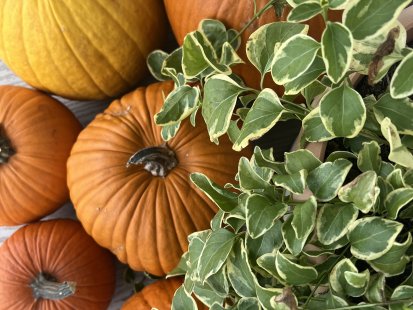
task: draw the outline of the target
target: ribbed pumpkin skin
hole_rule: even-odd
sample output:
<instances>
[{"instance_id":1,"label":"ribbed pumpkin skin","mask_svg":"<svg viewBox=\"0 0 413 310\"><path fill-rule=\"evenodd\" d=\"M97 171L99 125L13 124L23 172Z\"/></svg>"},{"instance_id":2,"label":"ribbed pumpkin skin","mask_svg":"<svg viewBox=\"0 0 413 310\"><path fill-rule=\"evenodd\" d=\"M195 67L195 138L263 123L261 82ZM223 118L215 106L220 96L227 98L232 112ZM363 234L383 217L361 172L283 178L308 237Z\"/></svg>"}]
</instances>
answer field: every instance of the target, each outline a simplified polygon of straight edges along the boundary
<instances>
[{"instance_id":1,"label":"ribbed pumpkin skin","mask_svg":"<svg viewBox=\"0 0 413 310\"><path fill-rule=\"evenodd\" d=\"M16 74L33 87L69 98L78 99L100 99L118 96L135 87L147 72L146 63L146 55L154 49L161 47L166 36L166 18L161 0L64 0L0 0L0 57Z\"/></svg>"},{"instance_id":2,"label":"ribbed pumpkin skin","mask_svg":"<svg viewBox=\"0 0 413 310\"><path fill-rule=\"evenodd\" d=\"M94 310L107 309L115 287L115 270L113 256L106 250L98 246L91 237L86 234L79 222L65 219L66 220L52 220L39 222L25 226L14 233L0 248L0 309L9 310L35 309L42 310L64 310L83 309ZM40 272L45 272L55 277L58 282L69 281L76 281L76 291L74 295L58 300L34 299L29 285Z\"/></svg>"},{"instance_id":3,"label":"ribbed pumpkin skin","mask_svg":"<svg viewBox=\"0 0 413 310\"><path fill-rule=\"evenodd\" d=\"M233 28L239 31L251 20L254 15L254 2L256 2L257 11L264 7L270 0L182 0L178 1L174 0L164 0L167 15L176 38L179 44L182 44L186 34L197 29L199 22L203 19L217 19L223 22L227 28ZM277 21L274 9L270 9L258 19L253 22L241 35L241 45L237 52L246 63L237 65L233 69L234 72L242 77L248 86L260 89L260 75L258 71L248 60L245 49L247 41L250 35L262 25L272 22ZM319 41L325 25L322 16L316 16L306 23L310 25L309 34ZM276 88L277 93L281 94L283 88L274 84L271 79L270 75L267 76L265 86ZM341 12L331 11L329 16L337 20L341 19ZM285 9L280 20L285 20L290 9Z\"/></svg>"},{"instance_id":4,"label":"ribbed pumpkin skin","mask_svg":"<svg viewBox=\"0 0 413 310\"><path fill-rule=\"evenodd\" d=\"M122 306L121 310L150 310L153 308L160 310L170 310L171 308L172 301L175 291L180 287L183 282L183 279L174 277L175 278L171 278L163 280L159 280L149 285L144 288L140 292L136 293L125 302ZM197 305L199 310L205 310L209 308L197 301Z\"/></svg>"},{"instance_id":5,"label":"ribbed pumpkin skin","mask_svg":"<svg viewBox=\"0 0 413 310\"><path fill-rule=\"evenodd\" d=\"M156 308L159 310L170 310L171 308L172 300L175 292L180 286L183 282L181 278L171 278L164 280L159 280L143 288L140 292L136 293L125 302L122 306L121 310L151 310L152 308Z\"/></svg>"},{"instance_id":6,"label":"ribbed pumpkin skin","mask_svg":"<svg viewBox=\"0 0 413 310\"><path fill-rule=\"evenodd\" d=\"M66 162L72 146L82 126L69 109L52 98L40 92L16 86L0 86L0 123L15 152L9 159L7 163L0 164L0 225L17 225L36 220L50 213L58 208L69 199L68 189L66 183Z\"/></svg>"},{"instance_id":7,"label":"ribbed pumpkin skin","mask_svg":"<svg viewBox=\"0 0 413 310\"><path fill-rule=\"evenodd\" d=\"M240 154L233 151L229 140L222 138L219 147L210 142L203 120L199 117L195 129L187 120L181 123L177 136L168 142L168 147L174 151L179 163L166 177L154 177L141 166L125 166L131 155L145 147L161 145L160 127L156 126L153 120L155 115L163 106L163 92L166 96L172 88L172 83L156 83L135 91L114 102L82 131L72 150L68 163L68 184L77 215L88 233L101 245L116 254L120 261L127 263L134 269L139 271L143 270L156 275L162 275L172 270L177 264L182 254L187 248L187 236L192 232L209 228L209 222L217 210L215 205L190 182L189 177L190 172L202 172L221 185L234 180Z\"/></svg>"}]
</instances>

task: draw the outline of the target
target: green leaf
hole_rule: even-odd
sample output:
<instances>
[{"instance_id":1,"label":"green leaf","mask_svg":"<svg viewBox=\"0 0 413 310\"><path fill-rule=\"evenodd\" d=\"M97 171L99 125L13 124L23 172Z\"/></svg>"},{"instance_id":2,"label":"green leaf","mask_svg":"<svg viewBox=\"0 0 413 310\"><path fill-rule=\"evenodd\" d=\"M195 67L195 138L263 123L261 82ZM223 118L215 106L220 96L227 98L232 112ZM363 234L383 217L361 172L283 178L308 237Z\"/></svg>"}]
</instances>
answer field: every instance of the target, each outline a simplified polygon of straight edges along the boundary
<instances>
[{"instance_id":1,"label":"green leaf","mask_svg":"<svg viewBox=\"0 0 413 310\"><path fill-rule=\"evenodd\" d=\"M370 303L380 303L385 302L386 299L385 294L385 278L384 274L378 273L371 275L369 283L365 296Z\"/></svg>"},{"instance_id":2,"label":"green leaf","mask_svg":"<svg viewBox=\"0 0 413 310\"><path fill-rule=\"evenodd\" d=\"M289 217L283 224L282 227L282 233L285 244L290 253L294 255L294 256L298 256L301 252L305 244L306 240L307 239L297 239L295 231L292 226L292 221L293 217Z\"/></svg>"},{"instance_id":3,"label":"green leaf","mask_svg":"<svg viewBox=\"0 0 413 310\"><path fill-rule=\"evenodd\" d=\"M330 273L329 278L330 285L332 289L336 292L341 294L346 293L347 283L346 279L345 278L345 272L352 272L357 273L358 271L354 264L352 263L350 259L346 258L344 258L334 266Z\"/></svg>"},{"instance_id":4,"label":"green leaf","mask_svg":"<svg viewBox=\"0 0 413 310\"><path fill-rule=\"evenodd\" d=\"M413 78L413 51L408 56L404 58L397 68L392 78L390 85L390 92L392 97L398 99L402 99L409 96L413 94L413 87L411 82Z\"/></svg>"},{"instance_id":5,"label":"green leaf","mask_svg":"<svg viewBox=\"0 0 413 310\"><path fill-rule=\"evenodd\" d=\"M329 0L328 3L329 8L332 9L337 10L344 9L350 0Z\"/></svg>"},{"instance_id":6,"label":"green leaf","mask_svg":"<svg viewBox=\"0 0 413 310\"><path fill-rule=\"evenodd\" d=\"M238 97L245 89L226 75L217 74L206 81L204 89L204 99L202 107L202 114L205 120L211 140L214 141L226 132L229 126L232 114Z\"/></svg>"},{"instance_id":7,"label":"green leaf","mask_svg":"<svg viewBox=\"0 0 413 310\"><path fill-rule=\"evenodd\" d=\"M304 73L311 65L320 47L320 44L312 38L302 34L298 34L291 37L286 41L277 49L277 45L274 55L274 58L272 64L271 73L274 81L278 84L282 85L295 79Z\"/></svg>"},{"instance_id":8,"label":"green leaf","mask_svg":"<svg viewBox=\"0 0 413 310\"><path fill-rule=\"evenodd\" d=\"M342 307L348 306L348 304L345 299L342 298L338 296L332 294L330 290L328 297L326 301L326 307L329 309L334 309Z\"/></svg>"},{"instance_id":9,"label":"green leaf","mask_svg":"<svg viewBox=\"0 0 413 310\"><path fill-rule=\"evenodd\" d=\"M290 12L287 18L288 22L302 22L307 20L321 13L322 12L322 8L319 1L309 1L301 4L293 8Z\"/></svg>"},{"instance_id":10,"label":"green leaf","mask_svg":"<svg viewBox=\"0 0 413 310\"><path fill-rule=\"evenodd\" d=\"M351 252L356 258L364 260L373 260L380 257L390 250L397 236L403 228L403 224L394 221L373 216L359 219L352 224L348 235L351 246Z\"/></svg>"},{"instance_id":11,"label":"green leaf","mask_svg":"<svg viewBox=\"0 0 413 310\"><path fill-rule=\"evenodd\" d=\"M200 74L206 69L210 67L215 71L219 73L231 73L230 69L226 66L218 63L218 59L213 47L204 34L198 31L193 32L189 33L185 36L183 44L182 63L183 72L186 78L189 79L194 78Z\"/></svg>"},{"instance_id":12,"label":"green leaf","mask_svg":"<svg viewBox=\"0 0 413 310\"><path fill-rule=\"evenodd\" d=\"M331 140L334 136L329 132L327 130L321 120L320 114L319 113L320 109L321 108L317 107L311 111L303 120L302 124L303 126L305 139L310 142L319 142Z\"/></svg>"},{"instance_id":13,"label":"green leaf","mask_svg":"<svg viewBox=\"0 0 413 310\"><path fill-rule=\"evenodd\" d=\"M412 243L412 238L410 232L406 241L402 243L394 242L392 246L389 251L379 258L375 260L367 261L373 269L384 274L387 277L398 275L404 272L406 264L410 262L410 258L406 254L407 249L409 248Z\"/></svg>"},{"instance_id":14,"label":"green leaf","mask_svg":"<svg viewBox=\"0 0 413 310\"><path fill-rule=\"evenodd\" d=\"M398 132L404 134L413 135L413 102L407 98L399 99L395 99L390 96L390 94L386 94L381 97L374 106L374 113L380 124L384 119L386 117L390 118L391 122L397 127Z\"/></svg>"},{"instance_id":15,"label":"green leaf","mask_svg":"<svg viewBox=\"0 0 413 310\"><path fill-rule=\"evenodd\" d=\"M313 195L307 201L301 204L297 204L294 208L293 213L293 217L291 225L298 239L307 239L313 230L315 225L315 221L317 212L317 202Z\"/></svg>"},{"instance_id":16,"label":"green leaf","mask_svg":"<svg viewBox=\"0 0 413 310\"><path fill-rule=\"evenodd\" d=\"M202 19L198 26L198 31L205 35L205 36L212 46L213 49L219 58L223 45L227 42L228 38L225 25L221 21L213 19Z\"/></svg>"},{"instance_id":17,"label":"green leaf","mask_svg":"<svg viewBox=\"0 0 413 310\"><path fill-rule=\"evenodd\" d=\"M191 181L211 200L222 210L226 212L229 212L237 206L238 202L238 195L232 192L226 190L211 180L205 175L201 173L192 173L190 176Z\"/></svg>"},{"instance_id":18,"label":"green leaf","mask_svg":"<svg viewBox=\"0 0 413 310\"><path fill-rule=\"evenodd\" d=\"M182 68L182 47L179 47L170 53L164 60L162 64L161 73L162 75L169 76L173 78L176 84L178 78L178 74L183 73Z\"/></svg>"},{"instance_id":19,"label":"green leaf","mask_svg":"<svg viewBox=\"0 0 413 310\"><path fill-rule=\"evenodd\" d=\"M306 185L305 180L307 176L307 172L306 170L302 170L293 174L283 175L275 175L272 179L272 180L276 186L279 186L295 194L303 194Z\"/></svg>"},{"instance_id":20,"label":"green leaf","mask_svg":"<svg viewBox=\"0 0 413 310\"><path fill-rule=\"evenodd\" d=\"M200 256L198 263L198 270L200 281L203 282L210 276L218 271L226 261L228 256L232 249L235 239L235 234L223 228L221 228L211 233L206 241L205 245Z\"/></svg>"},{"instance_id":21,"label":"green leaf","mask_svg":"<svg viewBox=\"0 0 413 310\"><path fill-rule=\"evenodd\" d=\"M338 83L344 76L349 69L352 57L353 40L352 35L348 28L341 24L342 23L327 22L327 25L322 35L321 44L321 49L328 76L334 83Z\"/></svg>"},{"instance_id":22,"label":"green leaf","mask_svg":"<svg viewBox=\"0 0 413 310\"><path fill-rule=\"evenodd\" d=\"M367 290L368 284L370 278L370 274L368 269L365 270L365 271L361 273L349 271L345 271L344 273L344 277L347 282L346 290L346 294L351 296L354 297L359 297L365 294L366 290Z\"/></svg>"},{"instance_id":23,"label":"green leaf","mask_svg":"<svg viewBox=\"0 0 413 310\"><path fill-rule=\"evenodd\" d=\"M343 12L343 23L349 28L353 35L354 39L359 40L363 40L374 36L384 29L388 29L397 18L401 12L410 2L410 0L394 0L390 1L386 0L360 0L356 2L354 2Z\"/></svg>"},{"instance_id":24,"label":"green leaf","mask_svg":"<svg viewBox=\"0 0 413 310\"><path fill-rule=\"evenodd\" d=\"M357 219L358 215L358 210L354 205L350 203L346 204L345 203L339 204L326 204L321 208L317 218L317 226L316 224L317 235L320 242L326 245L329 245L339 240L346 235L348 231L351 224Z\"/></svg>"},{"instance_id":25,"label":"green leaf","mask_svg":"<svg viewBox=\"0 0 413 310\"><path fill-rule=\"evenodd\" d=\"M380 189L377 185L377 174L373 171L368 171L359 175L353 180L349 183L344 186L339 190L338 195L339 199L344 202L352 202L362 213L367 214L373 208L379 195Z\"/></svg>"},{"instance_id":26,"label":"green leaf","mask_svg":"<svg viewBox=\"0 0 413 310\"><path fill-rule=\"evenodd\" d=\"M280 295L281 295L283 290L279 288L267 287L263 287L256 283L256 291L259 302L263 309L273 309L272 303L271 303L274 298ZM287 310L284 308L275 308L278 310ZM239 309L242 310L244 309Z\"/></svg>"},{"instance_id":27,"label":"green leaf","mask_svg":"<svg viewBox=\"0 0 413 310\"><path fill-rule=\"evenodd\" d=\"M261 308L259 302L257 298L250 297L246 298L244 297L240 299L237 304L237 308L235 309L244 310L260 310Z\"/></svg>"},{"instance_id":28,"label":"green leaf","mask_svg":"<svg viewBox=\"0 0 413 310\"><path fill-rule=\"evenodd\" d=\"M195 301L191 296L191 295L186 292L183 286L180 286L175 293L173 298L171 310L180 310L184 309L193 310L197 310L197 306Z\"/></svg>"},{"instance_id":29,"label":"green leaf","mask_svg":"<svg viewBox=\"0 0 413 310\"><path fill-rule=\"evenodd\" d=\"M261 167L268 168L274 171L278 174L285 174L286 172L285 167L283 162L276 162L264 156L263 151L257 146L255 146L254 151L254 158L257 165ZM272 153L272 148L271 151Z\"/></svg>"},{"instance_id":30,"label":"green leaf","mask_svg":"<svg viewBox=\"0 0 413 310\"><path fill-rule=\"evenodd\" d=\"M273 90L266 88L260 92L260 93L249 111L245 119L239 136L233 146L233 150L239 151L248 145L249 141L260 137L270 130L279 120L284 112L286 111L282 105L277 95Z\"/></svg>"},{"instance_id":31,"label":"green leaf","mask_svg":"<svg viewBox=\"0 0 413 310\"><path fill-rule=\"evenodd\" d=\"M193 291L196 296L201 302L209 307L211 307L214 303L219 304L223 304L224 300L226 296L221 296L215 292L215 291L208 283L204 283L202 286L200 283L196 283L194 287Z\"/></svg>"},{"instance_id":32,"label":"green leaf","mask_svg":"<svg viewBox=\"0 0 413 310\"><path fill-rule=\"evenodd\" d=\"M257 263L260 268L275 278L284 285L286 285L286 284L284 280L279 274L276 267L276 256L278 252L275 249L274 251L264 254L257 259Z\"/></svg>"},{"instance_id":33,"label":"green leaf","mask_svg":"<svg viewBox=\"0 0 413 310\"><path fill-rule=\"evenodd\" d=\"M390 160L400 165L408 168L413 169L413 156L411 152L402 144L396 126L393 125L390 119L386 117L381 123L381 130L383 135L390 145L390 153L388 157Z\"/></svg>"},{"instance_id":34,"label":"green leaf","mask_svg":"<svg viewBox=\"0 0 413 310\"><path fill-rule=\"evenodd\" d=\"M269 230L270 230L277 220L286 213L288 209L287 205L281 202L275 202L270 200L264 196L258 194L254 194L249 196L246 203L246 210L247 208L246 216L247 216L246 220L247 230L249 234L252 238L257 238L261 236Z\"/></svg>"},{"instance_id":35,"label":"green leaf","mask_svg":"<svg viewBox=\"0 0 413 310\"><path fill-rule=\"evenodd\" d=\"M337 137L344 137L351 138L357 136L363 127L366 119L366 109L362 98L358 92L343 83L341 86L333 89L326 94L320 101L320 116L323 123L328 132Z\"/></svg>"},{"instance_id":36,"label":"green leaf","mask_svg":"<svg viewBox=\"0 0 413 310\"><path fill-rule=\"evenodd\" d=\"M363 147L362 148L358 155L357 161L357 165L359 169L363 172L366 172L370 170L375 171L376 173L380 173L381 161L380 151L381 153L380 147L376 141L370 141L372 142L367 142L363 143Z\"/></svg>"},{"instance_id":37,"label":"green leaf","mask_svg":"<svg viewBox=\"0 0 413 310\"><path fill-rule=\"evenodd\" d=\"M168 141L174 137L177 133L179 129L180 125L180 122L177 123L163 126L161 130L161 136L164 141Z\"/></svg>"},{"instance_id":38,"label":"green leaf","mask_svg":"<svg viewBox=\"0 0 413 310\"><path fill-rule=\"evenodd\" d=\"M285 152L285 165L286 169L289 174L293 174L301 171L302 170L306 170L310 172L321 165L322 163L311 151L305 149L301 149L291 152Z\"/></svg>"},{"instance_id":39,"label":"green leaf","mask_svg":"<svg viewBox=\"0 0 413 310\"><path fill-rule=\"evenodd\" d=\"M248 233L245 240L246 247L250 260L255 264L258 258L263 255L279 249L283 243L283 239L281 229L282 225L281 221L278 220L269 230L259 237L254 239Z\"/></svg>"},{"instance_id":40,"label":"green leaf","mask_svg":"<svg viewBox=\"0 0 413 310\"><path fill-rule=\"evenodd\" d=\"M324 163L310 172L307 178L307 183L309 188L314 195L318 200L324 201L328 201L332 199L336 196L346 177L351 168L352 164L351 162L345 159L339 159L333 162L328 162Z\"/></svg>"},{"instance_id":41,"label":"green leaf","mask_svg":"<svg viewBox=\"0 0 413 310\"><path fill-rule=\"evenodd\" d=\"M237 64L244 63L244 62L239 56L234 49L230 43L226 42L225 42L222 47L222 53L221 57L220 62L221 63L227 66L231 66Z\"/></svg>"},{"instance_id":42,"label":"green leaf","mask_svg":"<svg viewBox=\"0 0 413 310\"><path fill-rule=\"evenodd\" d=\"M229 291L229 284L227 276L227 266L225 263L218 272L210 276L206 281L207 284L213 289L216 294L224 298L228 295Z\"/></svg>"},{"instance_id":43,"label":"green leaf","mask_svg":"<svg viewBox=\"0 0 413 310\"><path fill-rule=\"evenodd\" d=\"M400 285L394 290L390 300L392 301L401 300L407 300L405 301L400 303L394 304L390 304L389 310L405 310L410 308L410 307L413 303L413 286Z\"/></svg>"},{"instance_id":44,"label":"green leaf","mask_svg":"<svg viewBox=\"0 0 413 310\"><path fill-rule=\"evenodd\" d=\"M318 277L318 274L315 268L311 267L302 266L298 264L294 263L287 258L287 256L282 254L279 251L276 256L276 266L278 273L288 284L293 285L302 285L310 283Z\"/></svg>"},{"instance_id":45,"label":"green leaf","mask_svg":"<svg viewBox=\"0 0 413 310\"><path fill-rule=\"evenodd\" d=\"M398 169L395 169L388 174L386 178L386 181L390 183L394 189L403 188L407 187L406 186L406 185L403 178L403 173L401 169L397 168Z\"/></svg>"},{"instance_id":46,"label":"green leaf","mask_svg":"<svg viewBox=\"0 0 413 310\"><path fill-rule=\"evenodd\" d=\"M298 94L301 90L305 88L312 83L317 80L318 77L325 72L325 68L324 63L321 57L317 56L313 61L309 68L301 75L295 79L289 82L284 85L285 89L284 95L293 95Z\"/></svg>"},{"instance_id":47,"label":"green leaf","mask_svg":"<svg viewBox=\"0 0 413 310\"><path fill-rule=\"evenodd\" d=\"M162 74L162 68L165 60L168 56L169 54L161 50L155 50L149 54L147 58L147 65L152 76L159 81L169 80L169 76Z\"/></svg>"},{"instance_id":48,"label":"green leaf","mask_svg":"<svg viewBox=\"0 0 413 310\"><path fill-rule=\"evenodd\" d=\"M304 88L301 92L305 99L308 104L312 102L315 97L321 94L326 90L326 86L319 81L317 79L310 84ZM318 58L319 57L316 57L316 61Z\"/></svg>"},{"instance_id":49,"label":"green leaf","mask_svg":"<svg viewBox=\"0 0 413 310\"><path fill-rule=\"evenodd\" d=\"M250 163L247 158L241 157L238 167L238 171L239 181L240 186L244 191L257 190L261 190L272 186L267 182L252 168Z\"/></svg>"},{"instance_id":50,"label":"green leaf","mask_svg":"<svg viewBox=\"0 0 413 310\"><path fill-rule=\"evenodd\" d=\"M227 267L227 272L228 278L231 283L233 288L239 296L246 297L256 297L255 286L255 282L254 275L249 264L246 251L242 240L237 240L234 245L233 249L230 254L228 258Z\"/></svg>"},{"instance_id":51,"label":"green leaf","mask_svg":"<svg viewBox=\"0 0 413 310\"><path fill-rule=\"evenodd\" d=\"M264 167L258 164L256 158L256 154L261 153L257 156L261 156L265 158L265 160L270 161L274 161L273 151L272 148L268 149L266 149L263 151L260 150L258 146L257 145L254 149L254 153L252 157L251 158L250 162L252 162L253 169L255 170L257 174L261 176L265 181L269 182L273 176L274 172L273 170L267 167ZM258 148L260 151L261 152L258 152Z\"/></svg>"},{"instance_id":52,"label":"green leaf","mask_svg":"<svg viewBox=\"0 0 413 310\"><path fill-rule=\"evenodd\" d=\"M260 72L262 76L271 70L271 64L273 60L274 52L274 46L282 43L295 34L304 33L308 30L308 26L301 24L285 22L276 22L261 26L256 31L252 33L246 45L246 53L249 60Z\"/></svg>"},{"instance_id":53,"label":"green leaf","mask_svg":"<svg viewBox=\"0 0 413 310\"><path fill-rule=\"evenodd\" d=\"M156 125L169 125L174 124L181 121L188 116L197 108L199 97L199 89L196 87L192 87L185 85L174 89L165 99L162 109L154 116Z\"/></svg>"},{"instance_id":54,"label":"green leaf","mask_svg":"<svg viewBox=\"0 0 413 310\"><path fill-rule=\"evenodd\" d=\"M388 217L392 219L397 219L398 214L401 209L408 204L413 200L413 188L398 188L389 193L386 198L385 202L385 206L388 213Z\"/></svg>"},{"instance_id":55,"label":"green leaf","mask_svg":"<svg viewBox=\"0 0 413 310\"><path fill-rule=\"evenodd\" d=\"M284 287L281 294L277 296L275 296L270 300L272 308L270 309L285 310L298 309L298 301L291 288L292 287Z\"/></svg>"}]
</instances>

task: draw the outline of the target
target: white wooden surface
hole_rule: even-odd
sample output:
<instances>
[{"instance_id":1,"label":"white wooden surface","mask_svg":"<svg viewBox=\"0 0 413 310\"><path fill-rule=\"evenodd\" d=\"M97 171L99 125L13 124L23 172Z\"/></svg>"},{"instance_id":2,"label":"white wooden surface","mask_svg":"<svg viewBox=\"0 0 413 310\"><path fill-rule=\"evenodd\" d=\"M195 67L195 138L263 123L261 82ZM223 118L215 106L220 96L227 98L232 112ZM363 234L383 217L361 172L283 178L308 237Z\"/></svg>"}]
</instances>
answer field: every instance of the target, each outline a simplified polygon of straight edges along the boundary
<instances>
[{"instance_id":1,"label":"white wooden surface","mask_svg":"<svg viewBox=\"0 0 413 310\"><path fill-rule=\"evenodd\" d=\"M64 99L62 98L54 97L68 107L72 111L82 124L84 127L94 118L96 114L104 110L110 102L108 101L93 101L83 102ZM116 310L120 309L122 304L133 292L132 286L122 280L122 275L126 267L126 266L120 263L117 263L117 283L115 292L111 303L108 309L111 310ZM0 85L17 85L25 87L29 87L9 70L4 63L0 61ZM64 218L70 218L75 219L76 217L73 206L69 200L66 204L52 214L43 219ZM0 226L0 245L15 231L22 226ZM143 274L136 273L137 278L144 278Z\"/></svg>"}]
</instances>

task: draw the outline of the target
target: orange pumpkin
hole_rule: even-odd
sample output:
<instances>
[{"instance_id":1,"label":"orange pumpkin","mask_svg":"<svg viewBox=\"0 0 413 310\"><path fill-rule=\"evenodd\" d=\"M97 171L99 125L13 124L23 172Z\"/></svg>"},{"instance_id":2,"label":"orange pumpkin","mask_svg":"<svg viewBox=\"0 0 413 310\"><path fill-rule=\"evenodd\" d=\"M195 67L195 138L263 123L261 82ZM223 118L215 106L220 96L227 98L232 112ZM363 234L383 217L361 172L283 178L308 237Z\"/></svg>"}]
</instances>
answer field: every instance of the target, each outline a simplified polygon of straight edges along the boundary
<instances>
[{"instance_id":1,"label":"orange pumpkin","mask_svg":"<svg viewBox=\"0 0 413 310\"><path fill-rule=\"evenodd\" d=\"M33 309L64 310L79 309L98 310L108 308L115 286L115 270L113 256L106 250L98 246L91 237L86 234L78 221L67 220L53 220L39 222L22 227L6 240L0 248L0 308L10 310Z\"/></svg>"},{"instance_id":2,"label":"orange pumpkin","mask_svg":"<svg viewBox=\"0 0 413 310\"><path fill-rule=\"evenodd\" d=\"M15 86L0 86L0 124L1 128L0 139L0 225L16 225L26 223L40 218L60 207L69 197L66 181L66 163L71 148L82 126L68 108L50 97L38 91Z\"/></svg>"},{"instance_id":3,"label":"orange pumpkin","mask_svg":"<svg viewBox=\"0 0 413 310\"><path fill-rule=\"evenodd\" d=\"M256 4L256 11L260 11L270 0L199 0L164 0L164 3L169 21L177 41L181 45L186 34L197 29L199 22L203 19L217 19L223 22L227 28L233 28L239 31L254 17L254 1ZM285 8L280 19L277 19L274 8L267 10L260 18L255 20L241 35L241 45L237 52L246 63L237 65L233 69L234 72L242 77L247 85L259 89L260 87L260 73L248 60L245 49L247 40L251 34L261 26L268 23L280 20L285 20L291 8ZM309 35L319 40L325 25L323 18L319 15L306 22L309 24ZM277 93L281 94L283 88L273 83L269 74L266 79L265 87L271 87L276 88ZM341 12L335 11L330 11L330 18L337 20L341 20Z\"/></svg>"},{"instance_id":4,"label":"orange pumpkin","mask_svg":"<svg viewBox=\"0 0 413 310\"><path fill-rule=\"evenodd\" d=\"M99 244L115 253L120 261L127 263L137 271L143 270L155 275L162 275L172 270L177 264L188 244L187 237L190 233L208 228L210 221L217 209L213 202L197 189L188 178L191 172L202 172L221 185L234 180L240 154L233 151L231 142L225 138L221 139L219 146L211 143L204 123L199 113L196 127L192 127L188 119L182 122L177 135L164 146L160 133L161 128L154 123L154 115L162 108L164 96L172 90L172 82L152 84L145 88L140 88L115 101L83 130L73 148L68 163L68 183L71 199L75 207L77 215L86 230ZM144 165L126 165L131 156L140 149ZM161 171L166 172L166 176L156 176Z\"/></svg>"},{"instance_id":5,"label":"orange pumpkin","mask_svg":"<svg viewBox=\"0 0 413 310\"><path fill-rule=\"evenodd\" d=\"M182 278L174 278L159 280L143 288L140 292L136 293L125 302L122 306L121 310L150 310L154 308L161 310L170 310L171 308L172 301L175 291L180 287L183 282ZM201 310L208 309L205 305L201 304L198 300L198 309Z\"/></svg>"},{"instance_id":6,"label":"orange pumpkin","mask_svg":"<svg viewBox=\"0 0 413 310\"><path fill-rule=\"evenodd\" d=\"M63 0L15 0L11 1L0 0L0 57L17 75L33 87L68 98L90 100L117 97L134 88L148 72L146 65L146 56L154 49L162 47L165 41L167 28L165 12L161 0Z\"/></svg>"}]
</instances>

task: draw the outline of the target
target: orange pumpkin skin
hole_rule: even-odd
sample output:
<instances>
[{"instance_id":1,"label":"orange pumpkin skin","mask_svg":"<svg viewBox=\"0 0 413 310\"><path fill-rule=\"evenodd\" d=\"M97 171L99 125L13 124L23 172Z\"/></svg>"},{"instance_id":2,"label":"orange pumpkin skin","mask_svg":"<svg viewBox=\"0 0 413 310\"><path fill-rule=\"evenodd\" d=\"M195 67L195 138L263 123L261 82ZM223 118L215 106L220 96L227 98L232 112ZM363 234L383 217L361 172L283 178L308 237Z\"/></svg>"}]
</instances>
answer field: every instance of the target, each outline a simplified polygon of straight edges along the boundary
<instances>
[{"instance_id":1,"label":"orange pumpkin skin","mask_svg":"<svg viewBox=\"0 0 413 310\"><path fill-rule=\"evenodd\" d=\"M66 183L66 163L71 148L82 126L69 109L49 96L37 91L15 86L0 86L0 124L2 128L2 134L6 136L9 144L15 153L9 157L8 161L0 164L0 225L17 225L36 220L50 213L60 207L69 197L68 189Z\"/></svg>"},{"instance_id":2,"label":"orange pumpkin skin","mask_svg":"<svg viewBox=\"0 0 413 310\"><path fill-rule=\"evenodd\" d=\"M107 309L115 287L115 273L114 260L110 252L98 246L91 237L86 234L79 222L72 220L57 220L43 221L25 226L16 231L0 248L0 308L10 310L33 309L62 310L83 309L94 310ZM53 277L57 282L72 281L76 283L76 289L73 295L60 300L53 300L41 298L35 300L32 289L30 285L35 277L41 272Z\"/></svg>"},{"instance_id":3,"label":"orange pumpkin skin","mask_svg":"<svg viewBox=\"0 0 413 310\"><path fill-rule=\"evenodd\" d=\"M170 310L171 308L172 301L175 291L183 284L183 279L174 277L167 279L163 280L159 280L149 285L144 288L140 292L136 293L125 302L122 306L121 310L150 310L154 308L161 310ZM204 310L209 309L198 301L197 300L198 310Z\"/></svg>"},{"instance_id":4,"label":"orange pumpkin skin","mask_svg":"<svg viewBox=\"0 0 413 310\"><path fill-rule=\"evenodd\" d=\"M251 20L254 15L254 2L256 2L256 10L258 11L267 4L269 0L197 0L164 0L167 15L176 39L181 46L186 34L197 29L199 22L203 19L217 19L223 22L227 28L233 28L239 31ZM274 8L267 10L260 18L255 20L241 35L241 45L237 52L241 58L245 61L245 64L240 64L233 67L233 71L244 79L244 82L249 86L258 89L260 88L260 73L249 61L246 55L246 44L250 35L262 25L277 21L285 21L291 8L285 8L280 19L277 18ZM313 37L317 40L320 40L322 32L325 27L324 19L319 15L306 22L309 26L309 35ZM273 83L270 75L267 74L264 86L273 88L281 95L284 88ZM335 20L341 20L341 12L334 11L329 12L331 18Z\"/></svg>"},{"instance_id":5,"label":"orange pumpkin skin","mask_svg":"<svg viewBox=\"0 0 413 310\"><path fill-rule=\"evenodd\" d=\"M154 116L163 106L163 96L172 90L172 82L152 84L145 88L140 88L115 101L82 131L72 150L68 163L68 183L71 199L75 207L77 215L87 232L101 245L111 250L121 261L130 265L135 270L161 276L172 270L178 263L183 252L187 250L187 236L193 232L209 228L209 222L217 210L215 204L196 188L189 179L189 174L193 172L203 173L221 185L233 181L236 173L239 157L250 152L237 153L232 150L232 145L226 137L221 140L219 146L211 143L204 123L198 112L197 127L192 127L188 119L182 122L177 135L166 144L174 151L179 164L164 177L153 176L141 166L126 166L128 159L136 152L145 147L158 146L163 143L160 133L161 128L154 123Z\"/></svg>"}]
</instances>

